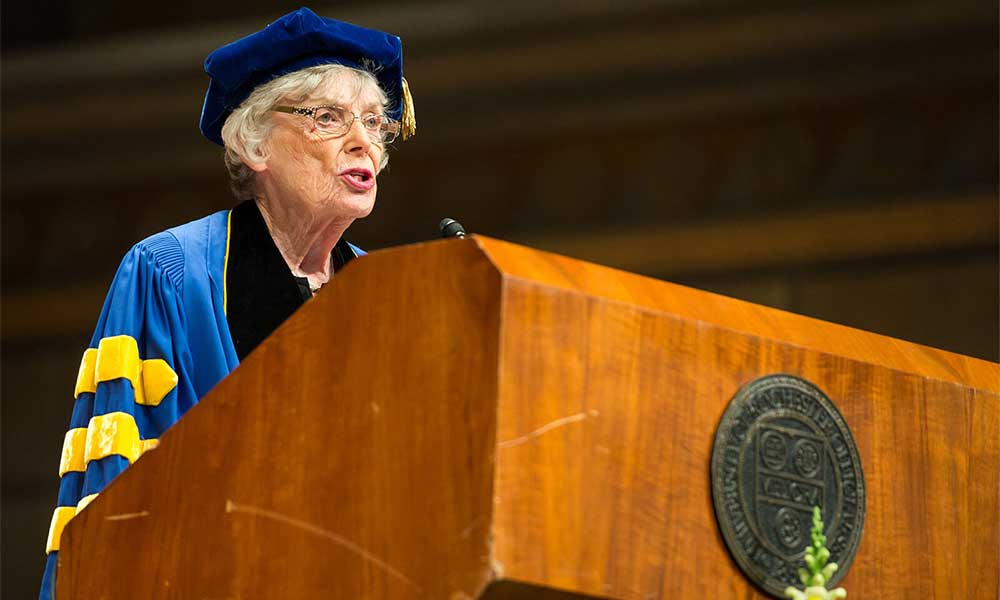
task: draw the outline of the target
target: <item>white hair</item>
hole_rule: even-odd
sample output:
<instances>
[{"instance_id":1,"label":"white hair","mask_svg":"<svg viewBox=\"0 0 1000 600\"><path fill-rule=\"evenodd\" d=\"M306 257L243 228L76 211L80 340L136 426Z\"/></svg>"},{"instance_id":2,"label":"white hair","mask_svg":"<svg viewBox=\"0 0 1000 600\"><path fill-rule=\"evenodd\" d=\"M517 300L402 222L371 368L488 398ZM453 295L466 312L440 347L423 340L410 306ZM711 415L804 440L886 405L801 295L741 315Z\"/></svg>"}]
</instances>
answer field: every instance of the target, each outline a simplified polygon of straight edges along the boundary
<instances>
[{"instance_id":1,"label":"white hair","mask_svg":"<svg viewBox=\"0 0 1000 600\"><path fill-rule=\"evenodd\" d=\"M389 99L381 88L372 72L334 64L326 64L307 68L284 75L257 87L244 102L227 117L221 132L225 148L224 159L230 179L230 187L238 200L254 198L254 172L246 163L260 164L269 160L267 141L272 127L271 112L273 107L283 103L296 104L303 102L317 90L334 82L355 87L355 94L360 94L366 87L373 86L385 112ZM384 151L379 169L384 168L388 161L388 152Z\"/></svg>"}]
</instances>

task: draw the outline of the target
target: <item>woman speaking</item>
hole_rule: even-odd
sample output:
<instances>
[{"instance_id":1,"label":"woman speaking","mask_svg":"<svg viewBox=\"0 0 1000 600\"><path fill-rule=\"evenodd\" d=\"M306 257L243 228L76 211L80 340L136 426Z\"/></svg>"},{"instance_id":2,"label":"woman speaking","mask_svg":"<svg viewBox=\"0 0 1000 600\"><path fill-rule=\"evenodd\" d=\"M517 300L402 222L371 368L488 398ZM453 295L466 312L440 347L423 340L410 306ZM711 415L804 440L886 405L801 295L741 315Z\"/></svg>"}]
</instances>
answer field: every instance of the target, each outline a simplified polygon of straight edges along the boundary
<instances>
[{"instance_id":1,"label":"woman speaking","mask_svg":"<svg viewBox=\"0 0 1000 600\"><path fill-rule=\"evenodd\" d=\"M273 22L263 30L213 51L204 64L210 78L199 125L206 138L224 147L224 158L238 206L152 236L134 246L123 260L112 283L89 348L84 352L74 393L75 405L61 455L59 494L47 541L48 558L40 598L54 598L56 558L62 530L110 481L158 441L158 437L224 377L268 335L352 259L364 253L342 237L352 222L371 213L376 197L378 175L388 162L388 145L415 132L415 120L408 88L402 74L402 49L399 37L320 17L304 7Z\"/></svg>"}]
</instances>

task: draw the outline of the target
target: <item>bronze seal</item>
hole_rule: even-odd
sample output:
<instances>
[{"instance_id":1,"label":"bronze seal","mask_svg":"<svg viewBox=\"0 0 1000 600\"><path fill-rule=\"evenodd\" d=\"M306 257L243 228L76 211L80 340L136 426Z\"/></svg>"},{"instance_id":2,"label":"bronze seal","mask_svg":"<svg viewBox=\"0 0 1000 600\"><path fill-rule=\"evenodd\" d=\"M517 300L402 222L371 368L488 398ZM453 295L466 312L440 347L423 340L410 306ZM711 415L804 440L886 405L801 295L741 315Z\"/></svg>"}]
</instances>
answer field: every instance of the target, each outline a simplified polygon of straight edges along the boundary
<instances>
[{"instance_id":1,"label":"bronze seal","mask_svg":"<svg viewBox=\"0 0 1000 600\"><path fill-rule=\"evenodd\" d=\"M787 585L799 585L798 569L803 566L804 549L810 542L812 507L820 506L832 561L840 566L830 582L833 586L845 576L858 548L864 524L865 508L865 486L861 462L854 439L841 413L821 390L804 379L789 375L768 375L750 382L737 392L725 411L716 433L711 462L712 491L716 517L723 537L732 557L746 576L768 594L781 598Z\"/></svg>"}]
</instances>

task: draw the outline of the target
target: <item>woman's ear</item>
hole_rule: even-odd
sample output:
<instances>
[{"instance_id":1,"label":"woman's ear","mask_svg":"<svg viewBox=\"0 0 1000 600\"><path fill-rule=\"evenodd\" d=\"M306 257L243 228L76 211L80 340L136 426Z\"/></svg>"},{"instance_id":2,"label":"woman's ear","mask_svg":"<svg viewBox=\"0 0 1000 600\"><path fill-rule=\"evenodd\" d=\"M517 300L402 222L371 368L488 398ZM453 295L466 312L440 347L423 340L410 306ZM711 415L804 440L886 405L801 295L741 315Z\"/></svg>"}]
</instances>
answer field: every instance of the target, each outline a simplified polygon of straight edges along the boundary
<instances>
[{"instance_id":1,"label":"woman's ear","mask_svg":"<svg viewBox=\"0 0 1000 600\"><path fill-rule=\"evenodd\" d=\"M244 157L242 157L243 163L251 170L257 173L260 173L267 170L267 164L266 160L262 160L258 162L251 161Z\"/></svg>"},{"instance_id":2,"label":"woman's ear","mask_svg":"<svg viewBox=\"0 0 1000 600\"><path fill-rule=\"evenodd\" d=\"M267 170L267 165L268 157L263 143L256 146L252 151L247 151L240 153L240 157L243 163L251 170L257 173Z\"/></svg>"}]
</instances>

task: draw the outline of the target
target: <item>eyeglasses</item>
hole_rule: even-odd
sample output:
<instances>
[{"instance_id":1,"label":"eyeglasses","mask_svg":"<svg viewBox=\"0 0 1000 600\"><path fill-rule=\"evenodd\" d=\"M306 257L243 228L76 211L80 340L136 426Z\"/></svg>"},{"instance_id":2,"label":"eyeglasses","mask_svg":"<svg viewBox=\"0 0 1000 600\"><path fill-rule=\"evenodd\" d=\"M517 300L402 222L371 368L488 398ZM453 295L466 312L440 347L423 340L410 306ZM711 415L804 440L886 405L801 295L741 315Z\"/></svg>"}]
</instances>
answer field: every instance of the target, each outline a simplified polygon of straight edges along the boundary
<instances>
[{"instance_id":1,"label":"eyeglasses","mask_svg":"<svg viewBox=\"0 0 1000 600\"><path fill-rule=\"evenodd\" d=\"M373 142L383 144L392 143L400 133L400 122L383 114L369 113L359 115L349 110L335 106L300 107L284 106L275 106L272 111L302 116L310 118L319 132L334 137L339 137L345 135L353 125L355 120L359 121Z\"/></svg>"}]
</instances>

